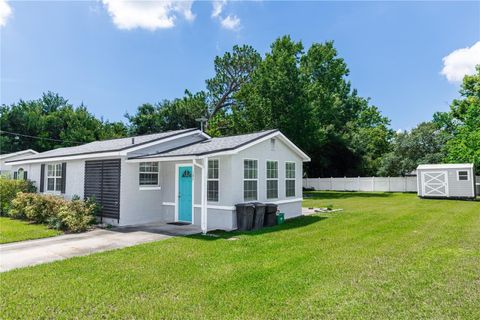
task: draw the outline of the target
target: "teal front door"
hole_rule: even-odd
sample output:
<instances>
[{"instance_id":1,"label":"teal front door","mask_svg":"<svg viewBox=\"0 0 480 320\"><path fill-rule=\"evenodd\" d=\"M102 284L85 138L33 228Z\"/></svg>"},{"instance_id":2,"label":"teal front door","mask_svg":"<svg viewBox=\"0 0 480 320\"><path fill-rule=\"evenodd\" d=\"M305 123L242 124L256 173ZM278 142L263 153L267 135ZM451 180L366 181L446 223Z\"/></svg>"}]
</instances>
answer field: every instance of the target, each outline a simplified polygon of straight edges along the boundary
<instances>
[{"instance_id":1,"label":"teal front door","mask_svg":"<svg viewBox=\"0 0 480 320\"><path fill-rule=\"evenodd\" d=\"M178 169L178 220L184 222L192 222L192 166L179 166Z\"/></svg>"}]
</instances>

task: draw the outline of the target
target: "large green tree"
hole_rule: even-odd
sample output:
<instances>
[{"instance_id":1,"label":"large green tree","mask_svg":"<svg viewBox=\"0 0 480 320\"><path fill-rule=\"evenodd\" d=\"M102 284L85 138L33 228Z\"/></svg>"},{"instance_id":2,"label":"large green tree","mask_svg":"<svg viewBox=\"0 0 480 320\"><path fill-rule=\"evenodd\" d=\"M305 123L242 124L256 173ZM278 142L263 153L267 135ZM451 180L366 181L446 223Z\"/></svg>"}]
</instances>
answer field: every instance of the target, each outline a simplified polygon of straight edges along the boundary
<instances>
[{"instance_id":1,"label":"large green tree","mask_svg":"<svg viewBox=\"0 0 480 320\"><path fill-rule=\"evenodd\" d=\"M445 144L451 136L446 132L435 122L423 122L410 131L401 132L396 134L392 143L392 151L384 155L377 174L384 176L401 176L409 173L416 169L419 164L438 163L442 163L446 156Z\"/></svg>"},{"instance_id":2,"label":"large green tree","mask_svg":"<svg viewBox=\"0 0 480 320\"><path fill-rule=\"evenodd\" d=\"M44 151L60 147L72 146L92 141L125 136L127 132L126 126L120 122L110 122L99 119L89 112L85 106L74 107L64 98L55 93L49 92L43 94L41 98L37 100L27 101L21 100L17 103L9 105L2 105L0 109L0 128L2 132L0 136L0 147L1 153L6 153L18 151L30 148L40 151ZM20 133L16 135L10 133Z\"/></svg>"},{"instance_id":3,"label":"large green tree","mask_svg":"<svg viewBox=\"0 0 480 320\"><path fill-rule=\"evenodd\" d=\"M155 105L149 104L144 104L139 107L134 115L127 114L125 115L130 124L130 130L132 134L142 134L155 133L169 130L173 130L197 127L199 123L195 120L206 115L208 107L206 93L202 91L195 94L185 91L185 97L171 100L165 100Z\"/></svg>"},{"instance_id":4,"label":"large green tree","mask_svg":"<svg viewBox=\"0 0 480 320\"><path fill-rule=\"evenodd\" d=\"M465 75L460 91L461 98L453 100L450 113L447 115L436 114L437 119L443 119L446 128L451 128L453 135L453 139L449 140L446 146L447 155L446 160L453 163L474 163L476 172L480 174L480 65L477 65L475 75Z\"/></svg>"}]
</instances>

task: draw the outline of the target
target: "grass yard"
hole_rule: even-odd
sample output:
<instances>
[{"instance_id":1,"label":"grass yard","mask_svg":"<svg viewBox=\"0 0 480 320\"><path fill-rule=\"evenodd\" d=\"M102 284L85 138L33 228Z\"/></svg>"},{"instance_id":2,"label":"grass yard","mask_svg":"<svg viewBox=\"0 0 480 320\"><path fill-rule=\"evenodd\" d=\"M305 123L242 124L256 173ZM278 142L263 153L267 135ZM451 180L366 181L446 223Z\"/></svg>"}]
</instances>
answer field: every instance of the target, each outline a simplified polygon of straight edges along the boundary
<instances>
[{"instance_id":1,"label":"grass yard","mask_svg":"<svg viewBox=\"0 0 480 320\"><path fill-rule=\"evenodd\" d=\"M55 236L61 234L62 232L52 229L48 229L45 225L31 224L27 222L18 220L11 219L6 217L0 217L0 244L20 241L27 240L43 238Z\"/></svg>"},{"instance_id":2,"label":"grass yard","mask_svg":"<svg viewBox=\"0 0 480 320\"><path fill-rule=\"evenodd\" d=\"M419 200L414 194L314 192L308 195L304 206L325 206L332 203L335 208L345 208L344 212L303 217L291 220L285 224L256 233L235 235L239 240L227 240L232 234L223 234L221 238L206 238L199 236L172 239L8 272L0 275L0 308L3 319L20 318L215 318L223 319L254 318L286 319L297 318L331 318L405 319L422 318L447 319L453 318L480 319L480 201Z\"/></svg>"}]
</instances>

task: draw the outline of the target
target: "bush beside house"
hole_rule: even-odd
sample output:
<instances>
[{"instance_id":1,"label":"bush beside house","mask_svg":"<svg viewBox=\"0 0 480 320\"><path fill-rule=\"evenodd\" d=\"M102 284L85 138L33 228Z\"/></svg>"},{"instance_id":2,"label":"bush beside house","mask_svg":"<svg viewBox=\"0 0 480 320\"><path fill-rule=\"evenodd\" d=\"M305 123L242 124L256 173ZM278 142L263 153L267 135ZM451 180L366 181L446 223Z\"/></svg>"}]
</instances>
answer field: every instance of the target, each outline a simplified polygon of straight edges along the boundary
<instances>
[{"instance_id":1,"label":"bush beside house","mask_svg":"<svg viewBox=\"0 0 480 320\"><path fill-rule=\"evenodd\" d=\"M1 177L0 180L0 211L1 215L6 215L9 211L11 204L13 200L19 192L32 193L36 192L36 188L33 185L31 181L27 180L14 180Z\"/></svg>"},{"instance_id":2,"label":"bush beside house","mask_svg":"<svg viewBox=\"0 0 480 320\"><path fill-rule=\"evenodd\" d=\"M36 189L29 180L15 180L0 178L0 196L1 214L16 219L27 220L33 223L41 224L45 224L54 229L72 232L81 232L87 230L89 226L93 224L95 220L95 215L98 207L94 199L90 200L84 201L77 197L71 200L67 200L55 195L36 194Z\"/></svg>"},{"instance_id":3,"label":"bush beside house","mask_svg":"<svg viewBox=\"0 0 480 320\"><path fill-rule=\"evenodd\" d=\"M96 204L92 201L84 201L79 199L67 200L57 196L51 195L46 195L31 193L26 193L20 192L12 202L11 208L8 214L12 218L29 220L35 223L47 223L51 228L73 232L81 232L86 230L95 220L94 216L96 208Z\"/></svg>"}]
</instances>

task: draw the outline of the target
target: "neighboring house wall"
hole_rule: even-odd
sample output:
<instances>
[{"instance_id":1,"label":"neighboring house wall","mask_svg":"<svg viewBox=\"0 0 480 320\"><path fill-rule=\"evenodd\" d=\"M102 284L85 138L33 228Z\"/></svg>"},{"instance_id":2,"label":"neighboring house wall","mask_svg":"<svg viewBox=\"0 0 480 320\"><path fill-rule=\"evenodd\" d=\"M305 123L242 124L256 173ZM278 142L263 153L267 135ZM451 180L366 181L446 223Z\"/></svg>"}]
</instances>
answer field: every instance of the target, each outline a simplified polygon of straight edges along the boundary
<instances>
[{"instance_id":1,"label":"neighboring house wall","mask_svg":"<svg viewBox=\"0 0 480 320\"><path fill-rule=\"evenodd\" d=\"M454 168L440 168L436 169L417 169L418 191L419 196L423 188L422 173L429 172L447 172L448 190L448 197L475 197L474 176L473 169L469 168L464 168L460 169ZM469 171L469 181L463 180L459 181L457 176L459 171Z\"/></svg>"},{"instance_id":2,"label":"neighboring house wall","mask_svg":"<svg viewBox=\"0 0 480 320\"><path fill-rule=\"evenodd\" d=\"M11 161L19 159L21 159L27 155L35 154L33 152L29 152L27 153L23 153L5 158L0 159L0 174L8 174L12 176L13 178L13 172L17 170L11 165L4 163L7 161ZM19 168L21 167L25 169L23 170L27 170L26 167L28 166L24 165L26 166L20 166L16 167Z\"/></svg>"}]
</instances>

